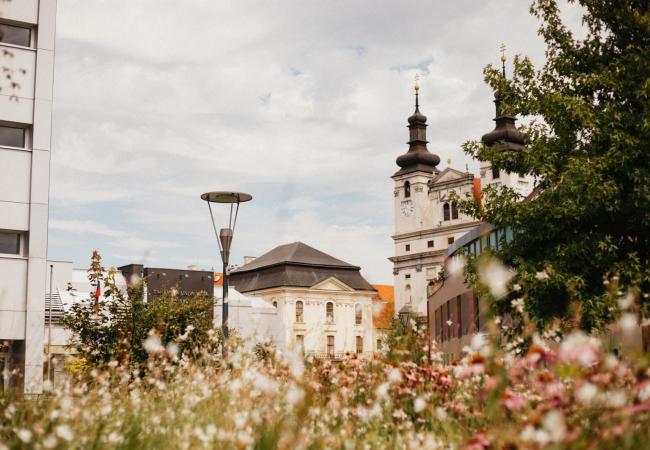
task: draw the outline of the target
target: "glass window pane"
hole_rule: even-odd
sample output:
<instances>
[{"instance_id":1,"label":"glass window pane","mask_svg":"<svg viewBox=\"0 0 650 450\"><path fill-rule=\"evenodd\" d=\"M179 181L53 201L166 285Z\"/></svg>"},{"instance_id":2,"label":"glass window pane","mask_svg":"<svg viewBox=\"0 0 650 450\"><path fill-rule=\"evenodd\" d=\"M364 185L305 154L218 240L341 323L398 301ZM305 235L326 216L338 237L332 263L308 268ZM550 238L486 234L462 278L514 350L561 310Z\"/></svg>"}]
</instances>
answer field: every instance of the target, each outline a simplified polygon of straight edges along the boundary
<instances>
[{"instance_id":1,"label":"glass window pane","mask_svg":"<svg viewBox=\"0 0 650 450\"><path fill-rule=\"evenodd\" d=\"M31 41L30 37L31 35L31 30L27 28L4 24L0 24L0 42L19 46L30 47Z\"/></svg>"},{"instance_id":2,"label":"glass window pane","mask_svg":"<svg viewBox=\"0 0 650 450\"><path fill-rule=\"evenodd\" d=\"M12 127L4 126L0 126L0 145L5 146L24 148L25 144L25 129L23 128Z\"/></svg>"},{"instance_id":3,"label":"glass window pane","mask_svg":"<svg viewBox=\"0 0 650 450\"><path fill-rule=\"evenodd\" d=\"M20 234L18 233L0 232L0 253L17 255L20 251Z\"/></svg>"}]
</instances>

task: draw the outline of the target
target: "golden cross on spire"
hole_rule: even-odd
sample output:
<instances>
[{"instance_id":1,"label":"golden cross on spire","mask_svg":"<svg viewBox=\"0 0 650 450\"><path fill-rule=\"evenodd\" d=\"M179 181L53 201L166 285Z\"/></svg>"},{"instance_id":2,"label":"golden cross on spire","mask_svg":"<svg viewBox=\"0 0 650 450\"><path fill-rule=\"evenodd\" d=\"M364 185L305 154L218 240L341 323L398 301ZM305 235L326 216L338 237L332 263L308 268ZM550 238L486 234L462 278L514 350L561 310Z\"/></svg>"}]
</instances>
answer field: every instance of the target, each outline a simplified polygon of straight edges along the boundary
<instances>
[{"instance_id":1,"label":"golden cross on spire","mask_svg":"<svg viewBox=\"0 0 650 450\"><path fill-rule=\"evenodd\" d=\"M506 60L507 59L505 55L506 49L506 47L504 43L502 43L500 47L500 50L502 54L501 59L501 60L504 64Z\"/></svg>"},{"instance_id":2,"label":"golden cross on spire","mask_svg":"<svg viewBox=\"0 0 650 450\"><path fill-rule=\"evenodd\" d=\"M420 86L419 85L420 76L421 75L417 74L415 76L415 85L414 87L416 92L419 91Z\"/></svg>"}]
</instances>

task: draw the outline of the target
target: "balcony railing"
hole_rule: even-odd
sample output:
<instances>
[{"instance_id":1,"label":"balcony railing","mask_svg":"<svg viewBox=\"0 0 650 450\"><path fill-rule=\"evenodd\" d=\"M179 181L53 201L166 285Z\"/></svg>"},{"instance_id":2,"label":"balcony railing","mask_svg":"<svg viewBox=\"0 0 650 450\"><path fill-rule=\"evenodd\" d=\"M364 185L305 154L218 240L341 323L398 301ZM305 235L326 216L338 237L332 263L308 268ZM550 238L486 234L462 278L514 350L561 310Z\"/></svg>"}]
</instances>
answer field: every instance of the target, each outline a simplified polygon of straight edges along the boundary
<instances>
[{"instance_id":1,"label":"balcony railing","mask_svg":"<svg viewBox=\"0 0 650 450\"><path fill-rule=\"evenodd\" d=\"M361 357L365 358L373 356L373 352L365 352L361 353L351 352L308 352L305 356L310 356L316 359L325 360L336 361L340 361L346 358Z\"/></svg>"}]
</instances>

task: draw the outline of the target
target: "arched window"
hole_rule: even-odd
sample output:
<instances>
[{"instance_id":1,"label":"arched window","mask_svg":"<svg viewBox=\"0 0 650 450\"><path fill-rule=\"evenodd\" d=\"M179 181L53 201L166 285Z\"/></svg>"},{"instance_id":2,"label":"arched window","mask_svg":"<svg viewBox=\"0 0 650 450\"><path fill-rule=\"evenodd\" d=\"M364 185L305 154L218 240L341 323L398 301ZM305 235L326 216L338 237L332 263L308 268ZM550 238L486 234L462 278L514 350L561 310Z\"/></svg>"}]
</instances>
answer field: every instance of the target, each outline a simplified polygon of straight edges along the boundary
<instances>
[{"instance_id":1,"label":"arched window","mask_svg":"<svg viewBox=\"0 0 650 450\"><path fill-rule=\"evenodd\" d=\"M449 203L444 203L443 208L443 220L445 221L449 221L450 219L450 207Z\"/></svg>"},{"instance_id":2,"label":"arched window","mask_svg":"<svg viewBox=\"0 0 650 450\"><path fill-rule=\"evenodd\" d=\"M356 336L356 353L358 354L362 354L363 352L363 338L360 336Z\"/></svg>"},{"instance_id":3,"label":"arched window","mask_svg":"<svg viewBox=\"0 0 650 450\"><path fill-rule=\"evenodd\" d=\"M303 302L301 301L297 301L296 304L296 322L301 323L302 323L304 319L303 312Z\"/></svg>"},{"instance_id":4,"label":"arched window","mask_svg":"<svg viewBox=\"0 0 650 450\"><path fill-rule=\"evenodd\" d=\"M355 307L355 324L357 325L361 325L362 323L362 307L360 304L356 304Z\"/></svg>"},{"instance_id":5,"label":"arched window","mask_svg":"<svg viewBox=\"0 0 650 450\"><path fill-rule=\"evenodd\" d=\"M407 304L412 302L411 293L411 288L410 284L407 284L405 287L405 296Z\"/></svg>"},{"instance_id":6,"label":"arched window","mask_svg":"<svg viewBox=\"0 0 650 450\"><path fill-rule=\"evenodd\" d=\"M410 187L410 183L409 181L405 181L404 186L404 196L405 198L409 198L411 194Z\"/></svg>"},{"instance_id":7,"label":"arched window","mask_svg":"<svg viewBox=\"0 0 650 450\"><path fill-rule=\"evenodd\" d=\"M454 219L458 219L459 216L458 213L457 207L455 202L452 202L451 207L451 218Z\"/></svg>"},{"instance_id":8,"label":"arched window","mask_svg":"<svg viewBox=\"0 0 650 450\"><path fill-rule=\"evenodd\" d=\"M273 301L273 307L277 308L277 301Z\"/></svg>"},{"instance_id":9,"label":"arched window","mask_svg":"<svg viewBox=\"0 0 650 450\"><path fill-rule=\"evenodd\" d=\"M334 306L332 302L328 302L326 305L326 320L329 324L334 322Z\"/></svg>"}]
</instances>

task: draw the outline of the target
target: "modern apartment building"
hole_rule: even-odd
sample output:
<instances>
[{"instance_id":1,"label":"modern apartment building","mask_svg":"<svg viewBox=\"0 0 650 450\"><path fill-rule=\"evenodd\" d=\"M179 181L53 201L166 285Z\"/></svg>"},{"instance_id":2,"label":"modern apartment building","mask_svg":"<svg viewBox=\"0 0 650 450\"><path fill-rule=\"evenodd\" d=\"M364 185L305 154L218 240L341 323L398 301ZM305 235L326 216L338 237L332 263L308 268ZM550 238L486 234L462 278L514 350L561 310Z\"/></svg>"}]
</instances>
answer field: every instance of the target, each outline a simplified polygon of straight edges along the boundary
<instances>
[{"instance_id":1,"label":"modern apartment building","mask_svg":"<svg viewBox=\"0 0 650 450\"><path fill-rule=\"evenodd\" d=\"M48 208L54 56L55 40L56 0L10 0L0 2L0 64L2 72L0 79L0 364L2 368L2 388L23 387L26 394L38 394L43 390L44 306L46 296Z\"/></svg>"}]
</instances>

